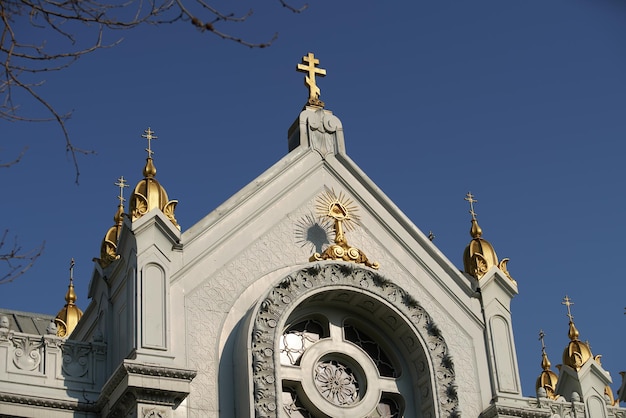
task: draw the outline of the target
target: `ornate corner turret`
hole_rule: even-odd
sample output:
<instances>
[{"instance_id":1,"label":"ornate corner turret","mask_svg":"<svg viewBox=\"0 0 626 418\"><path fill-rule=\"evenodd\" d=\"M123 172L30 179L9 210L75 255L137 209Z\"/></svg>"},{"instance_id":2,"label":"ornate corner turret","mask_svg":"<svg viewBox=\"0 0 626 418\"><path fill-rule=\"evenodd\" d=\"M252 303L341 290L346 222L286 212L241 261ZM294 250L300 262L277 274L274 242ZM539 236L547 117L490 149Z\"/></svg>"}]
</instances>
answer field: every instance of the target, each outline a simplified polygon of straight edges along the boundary
<instances>
[{"instance_id":1,"label":"ornate corner turret","mask_svg":"<svg viewBox=\"0 0 626 418\"><path fill-rule=\"evenodd\" d=\"M156 179L156 168L152 159L151 140L158 139L150 128L147 128L141 136L149 141L147 150L148 156L146 160L146 164L143 170L144 179L139 182L135 187L130 199L130 215L133 222L140 218L153 209L157 208L163 212L174 225L176 228L181 229L176 220L174 213L178 200L169 200L167 193L164 188Z\"/></svg>"},{"instance_id":2,"label":"ornate corner turret","mask_svg":"<svg viewBox=\"0 0 626 418\"><path fill-rule=\"evenodd\" d=\"M315 65L319 64L319 59L315 58L313 53L310 52L302 58L302 62L296 66L297 71L306 73L304 81L305 86L309 88L309 97L307 102L307 106L311 106L324 109L325 103L319 99L321 93L320 89L317 85L316 80L316 76L322 77L326 76L326 70L318 67Z\"/></svg>"},{"instance_id":3,"label":"ornate corner turret","mask_svg":"<svg viewBox=\"0 0 626 418\"><path fill-rule=\"evenodd\" d=\"M542 371L536 381L536 388L537 392L541 387L545 390L547 399L556 399L559 397L556 393L556 387L558 380L558 376L551 369L551 363L548 358L544 341L544 333L541 329L539 335L542 346L542 359L541 363Z\"/></svg>"},{"instance_id":4,"label":"ornate corner turret","mask_svg":"<svg viewBox=\"0 0 626 418\"><path fill-rule=\"evenodd\" d=\"M120 188L118 198L119 202L118 207L113 219L115 223L106 233L101 244L100 257L93 260L97 261L102 268L106 268L108 266L114 261L120 258L120 256L117 252L117 247L121 230L123 224L124 208L123 188L129 187L122 175L115 184Z\"/></svg>"},{"instance_id":5,"label":"ornate corner turret","mask_svg":"<svg viewBox=\"0 0 626 418\"><path fill-rule=\"evenodd\" d=\"M482 238L482 230L477 221L477 217L473 205L477 201L469 191L464 199L470 203L470 213L472 217L471 221L472 225L470 231L472 239L466 248L464 252L463 260L464 264L464 271L477 279L481 279L492 267L497 266L512 282L516 284L516 282L511 276L508 271L507 266L509 259L505 258L499 261L494 248L488 241Z\"/></svg>"},{"instance_id":6,"label":"ornate corner turret","mask_svg":"<svg viewBox=\"0 0 626 418\"><path fill-rule=\"evenodd\" d=\"M563 364L568 366L577 371L581 369L583 365L594 358L588 343L579 340L579 332L574 323L573 316L570 308L573 303L567 294L561 303L567 307L567 315L569 319L569 325L568 336L570 341L564 351L562 358Z\"/></svg>"},{"instance_id":7,"label":"ornate corner turret","mask_svg":"<svg viewBox=\"0 0 626 418\"><path fill-rule=\"evenodd\" d=\"M335 235L334 244L330 245L322 254L316 253L310 257L309 261L334 260L341 260L365 265L374 269L379 269L379 262L370 262L365 254L360 250L349 245L344 233L344 228L349 231L353 229L359 222L356 204L341 192L338 197L333 190L327 190L318 197L316 209L320 217L328 217L334 221L334 225Z\"/></svg>"},{"instance_id":8,"label":"ornate corner turret","mask_svg":"<svg viewBox=\"0 0 626 418\"><path fill-rule=\"evenodd\" d=\"M62 309L58 313L54 321L56 325L57 329L56 335L60 337L68 337L75 328L82 317L83 313L75 304L77 297L74 290L73 277L73 272L75 264L73 257L70 263L70 280L67 292L65 296L66 303Z\"/></svg>"}]
</instances>

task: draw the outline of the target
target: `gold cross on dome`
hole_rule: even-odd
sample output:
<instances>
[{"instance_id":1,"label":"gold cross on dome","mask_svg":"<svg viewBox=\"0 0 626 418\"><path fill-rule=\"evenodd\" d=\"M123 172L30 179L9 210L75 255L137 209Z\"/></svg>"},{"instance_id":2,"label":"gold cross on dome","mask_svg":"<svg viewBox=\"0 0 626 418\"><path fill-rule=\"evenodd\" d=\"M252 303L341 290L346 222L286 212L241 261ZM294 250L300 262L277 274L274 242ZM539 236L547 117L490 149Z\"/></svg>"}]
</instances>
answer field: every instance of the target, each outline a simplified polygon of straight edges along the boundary
<instances>
[{"instance_id":1,"label":"gold cross on dome","mask_svg":"<svg viewBox=\"0 0 626 418\"><path fill-rule=\"evenodd\" d=\"M119 194L118 199L120 202L122 205L125 200L123 196L123 189L129 186L123 176L122 176L117 180L118 181L114 184L119 187Z\"/></svg>"},{"instance_id":2,"label":"gold cross on dome","mask_svg":"<svg viewBox=\"0 0 626 418\"><path fill-rule=\"evenodd\" d=\"M158 139L158 138L151 129L152 128L148 127L141 136L146 139L148 140L148 147L146 150L148 154L148 158L152 158L152 154L154 153L151 149L151 140L155 140Z\"/></svg>"},{"instance_id":3,"label":"gold cross on dome","mask_svg":"<svg viewBox=\"0 0 626 418\"><path fill-rule=\"evenodd\" d=\"M475 198L475 196L470 192L469 191L464 199L470 203L470 209L469 213L471 214L473 220L476 220L476 216L477 214L475 213L473 204L478 202Z\"/></svg>"},{"instance_id":4,"label":"gold cross on dome","mask_svg":"<svg viewBox=\"0 0 626 418\"><path fill-rule=\"evenodd\" d=\"M305 84L309 89L309 95L308 104L310 105L324 107L324 103L319 99L321 91L320 90L316 83L316 75L322 77L326 76L326 70L316 67L319 63L319 59L315 58L313 53L309 52L308 55L302 58L302 63L297 65L297 71L307 73L305 77Z\"/></svg>"},{"instance_id":5,"label":"gold cross on dome","mask_svg":"<svg viewBox=\"0 0 626 418\"><path fill-rule=\"evenodd\" d=\"M70 273L70 283L73 283L73 274L74 270L75 262L74 258L71 258L70 265L70 269L69 267Z\"/></svg>"},{"instance_id":6,"label":"gold cross on dome","mask_svg":"<svg viewBox=\"0 0 626 418\"><path fill-rule=\"evenodd\" d=\"M542 329L541 331L540 329L539 335L539 339L541 342L542 348L542 352L545 352L545 345L544 340L545 334Z\"/></svg>"},{"instance_id":7,"label":"gold cross on dome","mask_svg":"<svg viewBox=\"0 0 626 418\"><path fill-rule=\"evenodd\" d=\"M567 306L567 315L569 319L570 322L573 322L573 316L571 313L570 306L574 304L568 296L566 295L564 299L563 300L562 304Z\"/></svg>"}]
</instances>

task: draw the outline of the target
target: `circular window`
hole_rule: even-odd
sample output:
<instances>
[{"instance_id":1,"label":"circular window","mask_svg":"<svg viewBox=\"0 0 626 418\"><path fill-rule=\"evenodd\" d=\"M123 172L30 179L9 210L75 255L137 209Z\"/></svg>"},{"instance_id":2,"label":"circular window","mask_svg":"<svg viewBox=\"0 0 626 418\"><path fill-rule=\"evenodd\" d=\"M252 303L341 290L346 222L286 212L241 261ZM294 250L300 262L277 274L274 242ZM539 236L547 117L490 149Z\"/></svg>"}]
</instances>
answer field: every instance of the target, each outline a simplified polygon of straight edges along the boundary
<instances>
[{"instance_id":1,"label":"circular window","mask_svg":"<svg viewBox=\"0 0 626 418\"><path fill-rule=\"evenodd\" d=\"M356 376L350 367L337 360L325 360L317 363L314 372L314 381L318 391L324 398L335 405L341 406L354 404L359 401L359 382Z\"/></svg>"}]
</instances>

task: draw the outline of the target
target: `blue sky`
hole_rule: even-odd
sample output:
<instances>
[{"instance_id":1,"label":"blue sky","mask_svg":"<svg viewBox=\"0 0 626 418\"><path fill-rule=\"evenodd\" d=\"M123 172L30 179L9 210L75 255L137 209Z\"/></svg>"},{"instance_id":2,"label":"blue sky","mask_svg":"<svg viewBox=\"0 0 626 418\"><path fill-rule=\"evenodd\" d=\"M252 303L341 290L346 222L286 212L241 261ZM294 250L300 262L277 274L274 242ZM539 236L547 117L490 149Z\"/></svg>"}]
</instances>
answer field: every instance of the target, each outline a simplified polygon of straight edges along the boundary
<instances>
[{"instance_id":1,"label":"blue sky","mask_svg":"<svg viewBox=\"0 0 626 418\"><path fill-rule=\"evenodd\" d=\"M5 162L27 145L29 149L20 165L0 171L3 185L2 223L26 250L46 241L45 252L32 269L17 281L0 287L0 307L53 314L63 306L70 258L76 258L75 276L79 307L87 308L87 287L103 235L112 224L117 202L114 181L122 174L134 185L141 178L146 144L140 135L149 125L160 138L153 143L158 176L171 198L180 200L176 215L184 231L287 153L287 131L309 94L294 67L307 52L314 52L329 75L319 82L326 106L343 121L348 154L423 232L434 231L436 244L459 269L469 238L470 218L464 196L470 190L476 195L479 224L501 258L510 257L509 270L518 283L520 294L512 301L513 320L524 394L532 395L540 367L539 329L545 330L547 350L553 365L559 363L568 340L566 309L560 302L567 293L575 303L572 309L582 340L589 340L594 354L603 354L603 366L611 372L616 390L623 370L625 273L620 267L625 252L626 54L626 5L618 0L446 1L418 1L400 5L364 0L358 2L314 1L306 12L295 16L272 1L241 3L241 11L254 5L256 13L244 24L222 28L252 41L265 41L278 31L279 39L268 49L250 49L195 31L189 22L106 34L109 41L125 38L118 46L88 55L63 72L48 75L40 91L59 111L75 111L68 125L74 144L98 153L80 158L80 186L75 186L73 166L65 154L62 135L57 125L0 122L2 137L0 157ZM44 114L36 103L23 99L23 111Z\"/></svg>"}]
</instances>

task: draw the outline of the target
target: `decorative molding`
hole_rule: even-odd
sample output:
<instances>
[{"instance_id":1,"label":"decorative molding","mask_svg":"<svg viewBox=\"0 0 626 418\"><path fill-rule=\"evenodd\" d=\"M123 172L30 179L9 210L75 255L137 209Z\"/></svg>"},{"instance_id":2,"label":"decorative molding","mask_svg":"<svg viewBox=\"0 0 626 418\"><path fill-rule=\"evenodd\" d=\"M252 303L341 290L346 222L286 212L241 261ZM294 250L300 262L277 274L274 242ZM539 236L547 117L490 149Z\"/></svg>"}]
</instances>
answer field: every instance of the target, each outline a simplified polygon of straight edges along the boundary
<instances>
[{"instance_id":1,"label":"decorative molding","mask_svg":"<svg viewBox=\"0 0 626 418\"><path fill-rule=\"evenodd\" d=\"M174 407L180 404L189 394L189 388L185 391L179 391L137 386L129 386L123 380L131 375L144 376L189 382L197 375L196 371L165 366L140 363L126 359L120 364L104 386L98 399L99 408L103 409L109 401L112 416L123 416L128 409L139 402L162 405ZM116 398L110 398L115 393L122 393Z\"/></svg>"},{"instance_id":2,"label":"decorative molding","mask_svg":"<svg viewBox=\"0 0 626 418\"><path fill-rule=\"evenodd\" d=\"M430 316L413 297L401 288L372 270L347 263L327 263L321 262L288 275L269 291L257 308L252 335L252 354L254 406L257 417L278 417L278 400L277 395L280 385L276 376L275 347L280 331L277 327L281 317L287 314L293 308L296 301L323 288L335 285L352 287L360 292L368 292L379 297L404 314L426 343L424 349L431 359L436 393L431 394L435 397L441 417L451 418L460 417L458 396L456 390L454 366L445 341L438 327ZM419 344L416 340L412 344Z\"/></svg>"},{"instance_id":3,"label":"decorative molding","mask_svg":"<svg viewBox=\"0 0 626 418\"><path fill-rule=\"evenodd\" d=\"M590 412L586 411L585 404L581 402L566 402L562 400L553 400L545 398L516 398L510 398L500 399L480 414L480 418L512 417L529 418L556 418L579 417L588 417ZM615 407L607 407L608 418L626 418L626 409ZM515 404L515 406L507 404L510 402Z\"/></svg>"},{"instance_id":4,"label":"decorative molding","mask_svg":"<svg viewBox=\"0 0 626 418\"><path fill-rule=\"evenodd\" d=\"M548 410L535 409L531 407L517 407L495 404L493 404L480 415L480 418L510 417L531 418L550 418L554 415Z\"/></svg>"},{"instance_id":5,"label":"decorative molding","mask_svg":"<svg viewBox=\"0 0 626 418\"><path fill-rule=\"evenodd\" d=\"M27 405L30 407L38 407L61 410L69 410L85 412L94 412L99 411L99 409L94 402L90 404L78 402L74 400L67 400L43 398L32 396L27 396L15 394L11 394L0 392L0 403L9 403Z\"/></svg>"}]
</instances>

